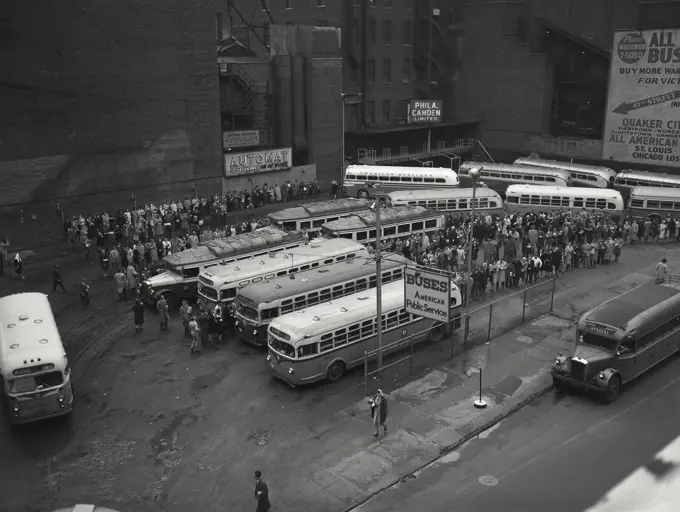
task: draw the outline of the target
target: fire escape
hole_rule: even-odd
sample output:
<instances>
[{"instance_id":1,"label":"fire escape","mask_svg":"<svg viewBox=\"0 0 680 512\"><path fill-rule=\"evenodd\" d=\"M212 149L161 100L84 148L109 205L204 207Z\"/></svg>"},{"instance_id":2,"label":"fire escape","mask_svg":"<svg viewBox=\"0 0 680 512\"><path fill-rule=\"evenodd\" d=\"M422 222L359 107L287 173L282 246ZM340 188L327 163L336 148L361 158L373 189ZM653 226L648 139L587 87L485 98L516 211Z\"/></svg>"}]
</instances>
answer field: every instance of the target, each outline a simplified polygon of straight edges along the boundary
<instances>
[{"instance_id":1,"label":"fire escape","mask_svg":"<svg viewBox=\"0 0 680 512\"><path fill-rule=\"evenodd\" d=\"M259 82L253 79L242 66L236 63L226 63L220 62L220 76L223 87L222 118L229 130L258 130L262 131L271 129L272 107L272 96L268 82Z\"/></svg>"}]
</instances>

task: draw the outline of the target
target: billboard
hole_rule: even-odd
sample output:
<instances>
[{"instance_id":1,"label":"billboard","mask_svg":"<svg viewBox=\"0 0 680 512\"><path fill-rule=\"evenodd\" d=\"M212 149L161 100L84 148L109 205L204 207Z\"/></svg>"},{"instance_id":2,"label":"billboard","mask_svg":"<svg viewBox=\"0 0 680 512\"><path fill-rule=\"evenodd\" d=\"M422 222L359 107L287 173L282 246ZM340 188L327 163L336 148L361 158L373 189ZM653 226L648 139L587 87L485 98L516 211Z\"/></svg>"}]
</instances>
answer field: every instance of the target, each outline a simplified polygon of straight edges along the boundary
<instances>
[{"instance_id":1,"label":"billboard","mask_svg":"<svg viewBox=\"0 0 680 512\"><path fill-rule=\"evenodd\" d=\"M412 124L423 123L440 123L442 119L442 100L416 101L409 101L408 122Z\"/></svg>"},{"instance_id":2,"label":"billboard","mask_svg":"<svg viewBox=\"0 0 680 512\"><path fill-rule=\"evenodd\" d=\"M612 49L608 99L603 140L603 159L609 159L637 164L680 167L680 29L651 30L615 32Z\"/></svg>"},{"instance_id":3,"label":"billboard","mask_svg":"<svg viewBox=\"0 0 680 512\"><path fill-rule=\"evenodd\" d=\"M231 153L225 154L225 176L229 177L246 174L260 173L281 170L287 170L292 168L292 148L277 148L267 150L242 153Z\"/></svg>"},{"instance_id":4,"label":"billboard","mask_svg":"<svg viewBox=\"0 0 680 512\"><path fill-rule=\"evenodd\" d=\"M404 283L405 306L406 312L441 322L449 322L451 302L450 278L431 270L413 267L406 267Z\"/></svg>"},{"instance_id":5,"label":"billboard","mask_svg":"<svg viewBox=\"0 0 680 512\"><path fill-rule=\"evenodd\" d=\"M227 149L249 147L259 146L260 142L260 134L258 130L252 130L248 131L229 131L223 132L223 148Z\"/></svg>"}]
</instances>

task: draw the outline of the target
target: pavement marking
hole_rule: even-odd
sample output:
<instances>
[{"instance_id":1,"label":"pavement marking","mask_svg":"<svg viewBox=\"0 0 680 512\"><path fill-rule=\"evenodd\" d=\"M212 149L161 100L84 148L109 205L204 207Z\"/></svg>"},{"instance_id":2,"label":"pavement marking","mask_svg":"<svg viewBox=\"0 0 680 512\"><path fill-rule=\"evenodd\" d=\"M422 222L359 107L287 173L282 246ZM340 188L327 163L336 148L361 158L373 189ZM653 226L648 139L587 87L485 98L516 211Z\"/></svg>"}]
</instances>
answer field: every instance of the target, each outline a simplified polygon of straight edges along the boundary
<instances>
[{"instance_id":1,"label":"pavement marking","mask_svg":"<svg viewBox=\"0 0 680 512\"><path fill-rule=\"evenodd\" d=\"M488 487L494 487L498 485L499 484L499 480L495 477L486 475L487 476L481 476L478 478L478 482L482 485Z\"/></svg>"}]
</instances>

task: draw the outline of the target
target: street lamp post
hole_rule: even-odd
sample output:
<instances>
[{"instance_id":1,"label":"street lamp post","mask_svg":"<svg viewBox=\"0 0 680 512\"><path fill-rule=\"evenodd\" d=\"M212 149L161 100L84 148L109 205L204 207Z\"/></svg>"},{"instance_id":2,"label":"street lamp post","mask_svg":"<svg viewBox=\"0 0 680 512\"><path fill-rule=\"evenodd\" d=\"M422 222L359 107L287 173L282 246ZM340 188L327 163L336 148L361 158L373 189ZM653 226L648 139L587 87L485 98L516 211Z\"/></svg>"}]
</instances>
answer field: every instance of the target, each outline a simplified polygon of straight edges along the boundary
<instances>
[{"instance_id":1,"label":"street lamp post","mask_svg":"<svg viewBox=\"0 0 680 512\"><path fill-rule=\"evenodd\" d=\"M428 37L428 74L427 78L428 82L428 99L432 99L432 46L433 16L434 13L432 7L432 0L429 0ZM429 157L431 150L431 141L432 123L428 123L427 152Z\"/></svg>"},{"instance_id":2,"label":"street lamp post","mask_svg":"<svg viewBox=\"0 0 680 512\"><path fill-rule=\"evenodd\" d=\"M473 264L472 259L473 249L475 212L476 194L477 181L481 175L483 167L475 167L469 170L469 175L472 180L472 192L471 215L470 230L468 244L468 257L466 285L465 321L464 339L464 343L466 343L468 338L470 322L469 323L469 318L471 295L471 286L470 281L472 273Z\"/></svg>"}]
</instances>

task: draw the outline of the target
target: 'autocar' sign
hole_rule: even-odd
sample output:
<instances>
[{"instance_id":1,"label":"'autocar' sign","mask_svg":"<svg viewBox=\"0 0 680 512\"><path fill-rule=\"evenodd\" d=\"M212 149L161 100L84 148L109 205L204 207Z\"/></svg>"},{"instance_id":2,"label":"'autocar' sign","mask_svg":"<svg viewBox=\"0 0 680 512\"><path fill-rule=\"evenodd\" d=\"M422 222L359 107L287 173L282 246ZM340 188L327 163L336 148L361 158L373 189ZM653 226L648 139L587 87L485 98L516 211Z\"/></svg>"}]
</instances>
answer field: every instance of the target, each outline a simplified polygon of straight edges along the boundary
<instances>
[{"instance_id":1,"label":"'autocar' sign","mask_svg":"<svg viewBox=\"0 0 680 512\"><path fill-rule=\"evenodd\" d=\"M411 123L437 123L441 122L442 116L442 100L430 100L428 101L412 101L409 103L408 122Z\"/></svg>"},{"instance_id":2,"label":"'autocar' sign","mask_svg":"<svg viewBox=\"0 0 680 512\"><path fill-rule=\"evenodd\" d=\"M246 174L266 172L281 170L286 170L292 168L292 148L279 148L262 151L241 153L229 153L225 154L225 172L227 177Z\"/></svg>"},{"instance_id":3,"label":"'autocar' sign","mask_svg":"<svg viewBox=\"0 0 680 512\"><path fill-rule=\"evenodd\" d=\"M450 278L429 270L412 267L406 267L404 284L405 304L406 311L421 317L429 318L441 322L448 322L450 318L451 291Z\"/></svg>"}]
</instances>

